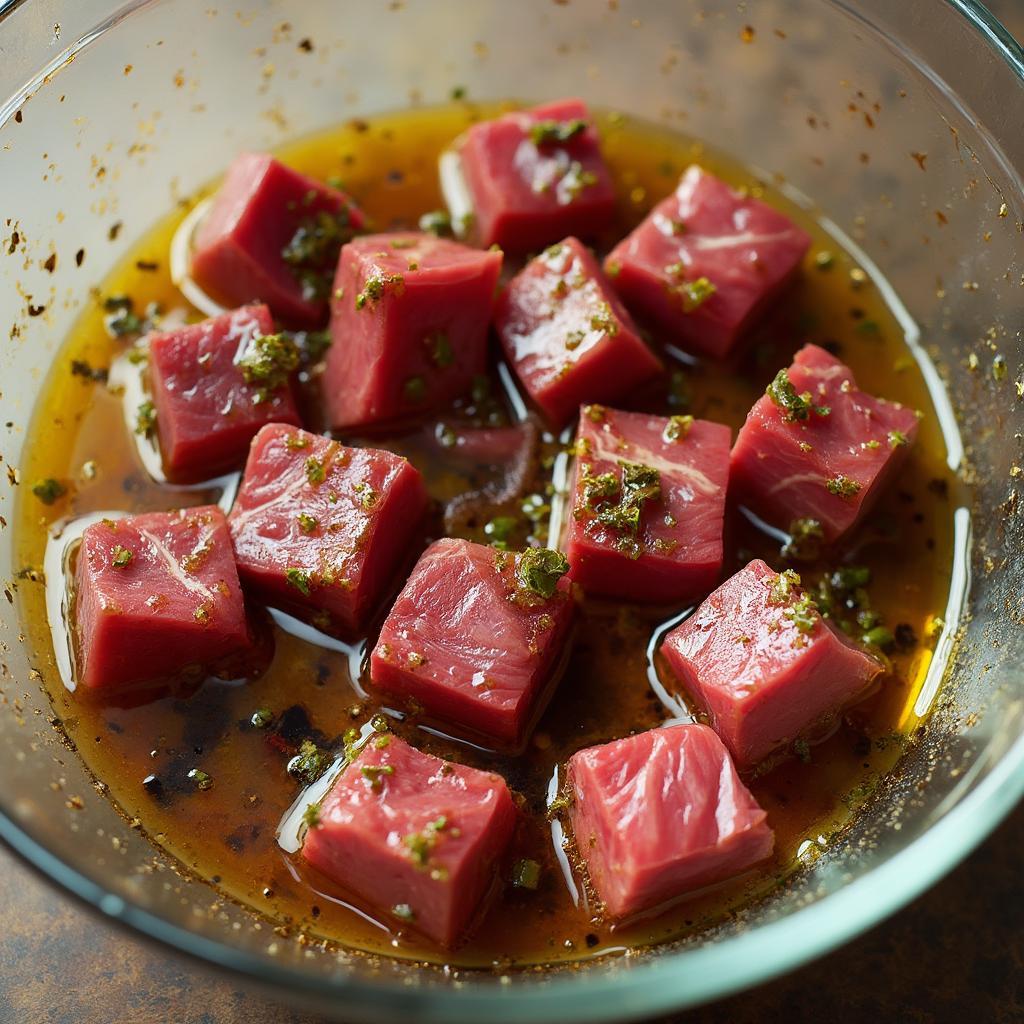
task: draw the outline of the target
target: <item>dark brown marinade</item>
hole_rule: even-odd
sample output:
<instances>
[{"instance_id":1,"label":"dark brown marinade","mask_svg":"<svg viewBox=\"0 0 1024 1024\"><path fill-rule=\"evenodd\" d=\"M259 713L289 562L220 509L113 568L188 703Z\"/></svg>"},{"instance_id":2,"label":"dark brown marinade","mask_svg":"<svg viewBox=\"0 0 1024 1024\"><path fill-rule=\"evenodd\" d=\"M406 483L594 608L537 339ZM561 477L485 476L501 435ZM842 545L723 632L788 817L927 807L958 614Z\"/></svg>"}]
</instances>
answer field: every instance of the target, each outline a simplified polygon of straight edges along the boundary
<instances>
[{"instance_id":1,"label":"dark brown marinade","mask_svg":"<svg viewBox=\"0 0 1024 1024\"><path fill-rule=\"evenodd\" d=\"M303 785L285 769L307 740L322 752L341 752L346 731L369 721L378 706L350 678L362 657L321 648L274 626L274 660L260 677L241 686L210 680L194 691L143 703L100 704L65 690L53 666L41 584L20 587L26 622L59 718L110 796L162 847L227 894L305 933L392 955L504 966L599 954L610 948L647 943L694 930L770 886L799 863L798 850L834 832L893 763L917 720L913 705L931 657L929 637L946 604L952 558L952 503L944 447L931 397L897 321L869 277L812 218L738 166L694 141L608 113L597 118L620 197L620 235L673 187L684 167L695 160L734 184L756 190L803 225L815 237L803 280L752 340L747 355L730 368L669 358L672 374L642 404L655 412L697 415L739 427L748 408L802 343L814 340L848 362L863 388L923 411L921 436L899 481L834 562L786 561L774 541L737 516L728 524L726 572L732 572L756 554L815 583L842 562L869 570L870 627L888 647L893 669L875 695L848 713L833 735L750 782L776 833L776 855L761 871L686 902L662 918L616 931L573 903L554 851L546 808L552 775L574 750L657 725L686 700L661 663L649 664L650 638L675 611L593 603L585 608L567 672L523 755L501 758L425 733L413 719L396 728L432 753L500 771L523 798L527 813L513 860L538 863L537 889L509 886L465 947L444 956L414 938L372 926L343 904L343 895L279 850L275 829ZM217 490L173 490L148 479L117 395L103 379L127 341L109 337L99 302L74 330L41 395L22 476L33 481L60 481L68 492L50 505L25 495L17 544L27 573L42 567L48 522L99 510L150 510L217 500ZM348 124L285 149L282 157L313 177L340 180L379 228L414 227L422 214L440 207L435 158L470 121L493 111L460 103ZM449 520L467 537L519 546L529 538L542 542L556 440L543 441L516 496L495 506L489 497L507 490L494 466L467 466L444 445L465 422L502 423L510 416L496 377L491 387L426 426L385 442L423 469L438 507L432 534L443 533L443 503L468 491L481 491L479 507L464 503ZM131 296L136 310L184 306L168 275L168 242L187 210L179 209L149 232L99 290L103 296ZM315 411L315 379L306 383L304 410ZM794 554L815 554L811 535Z\"/></svg>"}]
</instances>

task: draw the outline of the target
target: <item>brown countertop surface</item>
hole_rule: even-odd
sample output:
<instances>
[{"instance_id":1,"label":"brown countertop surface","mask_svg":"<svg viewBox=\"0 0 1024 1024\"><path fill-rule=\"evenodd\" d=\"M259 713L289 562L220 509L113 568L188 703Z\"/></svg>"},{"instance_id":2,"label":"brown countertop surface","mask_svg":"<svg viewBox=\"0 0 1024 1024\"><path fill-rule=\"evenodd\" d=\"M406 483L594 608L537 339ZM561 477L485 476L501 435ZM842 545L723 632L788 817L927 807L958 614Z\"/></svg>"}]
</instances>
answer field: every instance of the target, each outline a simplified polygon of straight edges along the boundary
<instances>
[{"instance_id":1,"label":"brown countertop surface","mask_svg":"<svg viewBox=\"0 0 1024 1024\"><path fill-rule=\"evenodd\" d=\"M972 857L907 909L844 948L788 976L715 1005L661 1022L665 1024L804 1024L862 1024L866 1021L923 1024L1020 1024L1024 1017L1024 809L1022 805ZM234 979L214 974L118 931L44 883L4 850L0 852L0 1024L315 1024L317 1018L285 1009L255 994L239 991Z\"/></svg>"}]
</instances>

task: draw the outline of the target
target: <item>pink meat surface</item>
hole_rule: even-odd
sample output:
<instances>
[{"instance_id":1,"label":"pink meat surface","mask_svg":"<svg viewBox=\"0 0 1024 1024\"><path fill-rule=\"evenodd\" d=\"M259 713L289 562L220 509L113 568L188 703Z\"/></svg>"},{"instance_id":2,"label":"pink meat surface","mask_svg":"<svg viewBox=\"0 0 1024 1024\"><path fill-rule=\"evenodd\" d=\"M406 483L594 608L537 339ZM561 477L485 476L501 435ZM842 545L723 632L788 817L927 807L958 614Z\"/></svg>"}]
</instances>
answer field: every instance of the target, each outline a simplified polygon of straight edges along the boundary
<instances>
[{"instance_id":1,"label":"pink meat surface","mask_svg":"<svg viewBox=\"0 0 1024 1024\"><path fill-rule=\"evenodd\" d=\"M418 751L397 737L384 735L370 740L355 760L343 771L319 807L319 824L308 831L302 850L304 860L393 923L407 924L444 947L453 947L475 922L498 878L500 865L516 823L515 805L502 777L442 760Z\"/></svg>"},{"instance_id":2,"label":"pink meat surface","mask_svg":"<svg viewBox=\"0 0 1024 1024\"><path fill-rule=\"evenodd\" d=\"M585 105L580 100L566 99L525 111L518 111L470 127L459 150L462 173L474 205L474 235L481 246L497 244L511 252L535 251L570 234L593 238L611 225L614 215L614 189L601 155L598 136ZM556 125L572 136L565 141L540 141L530 136Z\"/></svg>"},{"instance_id":3,"label":"pink meat surface","mask_svg":"<svg viewBox=\"0 0 1024 1024\"><path fill-rule=\"evenodd\" d=\"M488 335L494 292L502 262L501 252L481 251L421 232L364 236L343 247L334 284L331 321L332 345L328 351L322 390L330 422L336 429L406 420L445 406L471 388L474 378L485 373Z\"/></svg>"},{"instance_id":4,"label":"pink meat surface","mask_svg":"<svg viewBox=\"0 0 1024 1024\"><path fill-rule=\"evenodd\" d=\"M327 295L317 287L316 276L325 271L329 275L341 241L363 225L363 216L347 195L291 169L267 154L247 153L236 157L197 233L191 266L192 275L214 298L231 307L258 300L265 302L277 318L293 328L317 328L327 319ZM285 253L294 239L300 244L292 250L307 249L310 259L300 264L287 261ZM319 232L324 240L334 239L334 244L309 245L308 237Z\"/></svg>"},{"instance_id":5,"label":"pink meat surface","mask_svg":"<svg viewBox=\"0 0 1024 1024\"><path fill-rule=\"evenodd\" d=\"M273 333L273 321L266 305L242 308L177 330L150 335L149 344L150 379L165 472L172 478L182 480L208 479L243 463L251 439L262 426L272 421L298 425L299 417L289 383L270 391L246 382L237 361L251 353L257 338Z\"/></svg>"},{"instance_id":6,"label":"pink meat surface","mask_svg":"<svg viewBox=\"0 0 1024 1024\"><path fill-rule=\"evenodd\" d=\"M687 349L719 359L728 355L744 332L797 271L812 239L782 214L762 202L733 192L726 184L694 165L683 174L675 192L656 206L645 220L607 255L604 266L616 290L635 314L644 316L673 335ZM705 278L714 291L704 299L693 283Z\"/></svg>"},{"instance_id":7,"label":"pink meat surface","mask_svg":"<svg viewBox=\"0 0 1024 1024\"><path fill-rule=\"evenodd\" d=\"M563 545L571 566L570 575L588 594L647 602L685 602L702 597L717 582L723 561L723 529L728 471L730 432L727 426L701 420L692 421L586 406L580 418L576 444L576 460L571 491L572 501ZM629 463L657 471L660 496L641 503L636 530L615 522L628 492Z\"/></svg>"},{"instance_id":8,"label":"pink meat surface","mask_svg":"<svg viewBox=\"0 0 1024 1024\"><path fill-rule=\"evenodd\" d=\"M786 414L767 394L755 403L738 435L731 457L730 481L735 497L771 524L786 530L795 519L810 518L819 521L825 540L832 543L851 530L862 519L904 459L918 432L918 418L912 409L868 395L858 389L851 370L820 347L808 344L798 352L787 376L796 394L809 393L814 406L829 409L827 416L811 410L806 419L787 421Z\"/></svg>"},{"instance_id":9,"label":"pink meat surface","mask_svg":"<svg viewBox=\"0 0 1024 1024\"><path fill-rule=\"evenodd\" d=\"M241 579L265 599L282 607L315 614L314 621L349 633L361 629L373 613L420 532L428 500L421 474L406 460L384 450L347 448L335 441L281 424L264 426L253 442L238 496L228 519Z\"/></svg>"},{"instance_id":10,"label":"pink meat surface","mask_svg":"<svg viewBox=\"0 0 1024 1024\"><path fill-rule=\"evenodd\" d=\"M167 679L243 651L249 644L242 594L224 515L215 505L172 512L147 513L96 523L85 529L78 556L74 609L77 636L76 681L87 688L113 690L137 683Z\"/></svg>"},{"instance_id":11,"label":"pink meat surface","mask_svg":"<svg viewBox=\"0 0 1024 1024\"><path fill-rule=\"evenodd\" d=\"M507 359L526 391L554 427L559 428L575 416L582 402L610 402L629 397L637 386L658 375L664 367L641 339L631 318L601 272L594 255L578 240L570 236L530 262L510 283L498 300L495 322Z\"/></svg>"},{"instance_id":12,"label":"pink meat surface","mask_svg":"<svg viewBox=\"0 0 1024 1024\"><path fill-rule=\"evenodd\" d=\"M711 724L726 743L740 768L749 768L811 730L825 727L841 710L866 694L883 667L872 655L850 642L812 609L793 619L793 606L798 596L782 601L777 593L779 576L763 562L756 559L714 591L689 618L667 635L661 650L681 683L710 716ZM798 624L805 617L810 626Z\"/></svg>"},{"instance_id":13,"label":"pink meat surface","mask_svg":"<svg viewBox=\"0 0 1024 1024\"><path fill-rule=\"evenodd\" d=\"M688 892L743 872L772 854L774 836L765 814L739 778L727 750L713 730L697 723L655 729L575 753L568 763L568 783L572 799L570 813L577 849L586 864L591 881L612 918L629 918L667 906Z\"/></svg>"},{"instance_id":14,"label":"pink meat surface","mask_svg":"<svg viewBox=\"0 0 1024 1024\"><path fill-rule=\"evenodd\" d=\"M518 747L541 709L547 683L563 649L574 608L567 581L563 578L549 600L521 590L515 577L517 556L463 540L439 539L423 554L385 621L371 659L371 681L385 694L418 702L429 716L486 743L503 748Z\"/></svg>"}]
</instances>

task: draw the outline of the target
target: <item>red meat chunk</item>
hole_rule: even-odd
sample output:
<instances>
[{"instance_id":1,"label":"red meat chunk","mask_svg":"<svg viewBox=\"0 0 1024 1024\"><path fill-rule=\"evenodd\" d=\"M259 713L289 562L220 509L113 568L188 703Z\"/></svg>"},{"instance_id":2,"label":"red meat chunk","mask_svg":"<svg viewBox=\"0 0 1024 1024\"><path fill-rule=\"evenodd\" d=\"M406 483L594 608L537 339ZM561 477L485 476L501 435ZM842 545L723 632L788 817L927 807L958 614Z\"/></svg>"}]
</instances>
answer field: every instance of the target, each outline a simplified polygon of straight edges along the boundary
<instances>
[{"instance_id":1,"label":"red meat chunk","mask_svg":"<svg viewBox=\"0 0 1024 1024\"><path fill-rule=\"evenodd\" d=\"M918 431L918 419L913 410L860 392L849 368L821 348L808 344L797 353L793 365L777 378L766 394L755 403L738 435L731 457L730 482L736 496L767 522L793 532L796 520L816 520L824 540L831 543L852 529L862 519L904 459Z\"/></svg>"},{"instance_id":2,"label":"red meat chunk","mask_svg":"<svg viewBox=\"0 0 1024 1024\"><path fill-rule=\"evenodd\" d=\"M266 422L300 423L286 369L295 362L290 341L273 337L273 323L267 306L261 305L243 308L176 330L149 336L150 380L165 471L173 478L184 480L207 479L242 463L252 437ZM282 368L272 387L257 379L268 357ZM247 372L254 383L246 383Z\"/></svg>"},{"instance_id":3,"label":"red meat chunk","mask_svg":"<svg viewBox=\"0 0 1024 1024\"><path fill-rule=\"evenodd\" d=\"M341 244L363 225L363 216L348 196L289 168L267 154L251 153L238 155L231 167L197 233L191 266L192 277L213 297L231 307L259 299L267 304L277 318L293 328L316 328L323 324L327 314L326 288Z\"/></svg>"},{"instance_id":4,"label":"red meat chunk","mask_svg":"<svg viewBox=\"0 0 1024 1024\"><path fill-rule=\"evenodd\" d=\"M625 398L639 385L662 372L662 365L639 337L634 322L601 273L594 255L572 236L546 250L513 279L498 301L495 321L507 359L534 402L554 426L561 427L573 417L583 401L610 402Z\"/></svg>"},{"instance_id":5,"label":"red meat chunk","mask_svg":"<svg viewBox=\"0 0 1024 1024\"><path fill-rule=\"evenodd\" d=\"M789 572L781 576L756 559L714 591L693 614L667 636L661 650L680 681L704 709L741 768L749 768L782 747L826 725L844 708L864 695L883 668L878 661L831 626L799 592L799 577Z\"/></svg>"},{"instance_id":6,"label":"red meat chunk","mask_svg":"<svg viewBox=\"0 0 1024 1024\"><path fill-rule=\"evenodd\" d=\"M286 608L315 613L316 622L353 633L363 627L386 592L421 527L428 500L421 474L405 459L385 451L347 448L329 439L283 425L264 426L253 442L238 496L229 516L229 524L241 579L269 601Z\"/></svg>"},{"instance_id":7,"label":"red meat chunk","mask_svg":"<svg viewBox=\"0 0 1024 1024\"><path fill-rule=\"evenodd\" d=\"M429 716L501 748L518 747L541 710L546 687L562 651L574 609L567 579L560 579L548 599L522 585L533 559L544 555L515 555L463 540L445 539L436 542L422 555L387 618L371 658L371 680L381 691L396 697L416 700Z\"/></svg>"},{"instance_id":8,"label":"red meat chunk","mask_svg":"<svg viewBox=\"0 0 1024 1024\"><path fill-rule=\"evenodd\" d=\"M365 745L355 760L343 771L319 806L318 823L308 830L301 853L307 862L385 917L413 927L442 946L451 947L467 932L497 880L499 866L515 827L516 811L510 792L500 776L445 761L418 751L395 736L380 734Z\"/></svg>"},{"instance_id":9,"label":"red meat chunk","mask_svg":"<svg viewBox=\"0 0 1024 1024\"><path fill-rule=\"evenodd\" d=\"M705 595L718 579L723 559L723 527L729 467L730 430L723 425L687 417L662 417L586 405L580 418L576 444L576 460L571 493L573 502L563 546L572 568L570 575L588 594L651 602L686 602Z\"/></svg>"},{"instance_id":10,"label":"red meat chunk","mask_svg":"<svg viewBox=\"0 0 1024 1024\"><path fill-rule=\"evenodd\" d=\"M216 505L178 511L148 513L94 523L85 529L78 557L74 608L77 631L77 683L88 688L114 690L136 683L167 679L242 651L249 643L243 600L224 515Z\"/></svg>"},{"instance_id":11,"label":"red meat chunk","mask_svg":"<svg viewBox=\"0 0 1024 1024\"><path fill-rule=\"evenodd\" d=\"M657 205L645 220L606 257L605 269L621 297L636 314L645 316L675 336L684 347L716 359L728 355L740 337L797 271L812 239L783 215L762 202L734 193L726 184L694 165L684 173L674 194Z\"/></svg>"},{"instance_id":12,"label":"red meat chunk","mask_svg":"<svg viewBox=\"0 0 1024 1024\"><path fill-rule=\"evenodd\" d=\"M494 292L502 262L501 252L484 252L421 232L364 236L344 246L338 265L332 303L331 331L333 343L328 352L322 388L331 424L339 429L411 418L444 406L470 390L474 378L485 372L488 334Z\"/></svg>"},{"instance_id":13,"label":"red meat chunk","mask_svg":"<svg viewBox=\"0 0 1024 1024\"><path fill-rule=\"evenodd\" d=\"M611 225L614 215L614 189L600 152L598 135L581 100L567 99L474 125L467 132L459 151L461 172L473 203L475 239L484 247L495 243L512 252L535 251L570 234L594 237Z\"/></svg>"},{"instance_id":14,"label":"red meat chunk","mask_svg":"<svg viewBox=\"0 0 1024 1024\"><path fill-rule=\"evenodd\" d=\"M712 730L697 723L655 729L575 753L568 763L568 783L573 799L570 812L577 849L586 863L590 878L611 917L623 919L662 909L689 892L743 872L772 854L774 836L765 814L739 778L727 750Z\"/></svg>"}]
</instances>

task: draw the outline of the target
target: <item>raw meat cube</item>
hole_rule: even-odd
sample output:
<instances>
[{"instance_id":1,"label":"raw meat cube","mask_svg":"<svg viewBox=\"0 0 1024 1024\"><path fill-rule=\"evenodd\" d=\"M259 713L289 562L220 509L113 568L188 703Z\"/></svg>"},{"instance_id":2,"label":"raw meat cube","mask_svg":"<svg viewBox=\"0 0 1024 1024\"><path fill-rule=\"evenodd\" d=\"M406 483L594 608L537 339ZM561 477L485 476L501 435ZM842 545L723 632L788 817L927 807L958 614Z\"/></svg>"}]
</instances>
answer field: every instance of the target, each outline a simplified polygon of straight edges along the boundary
<instances>
[{"instance_id":1,"label":"raw meat cube","mask_svg":"<svg viewBox=\"0 0 1024 1024\"><path fill-rule=\"evenodd\" d=\"M660 373L664 367L640 338L631 318L601 273L594 255L572 236L546 250L513 279L498 301L495 322L507 359L533 401L555 427L561 427L574 416L582 401L607 402L625 398L639 385Z\"/></svg>"},{"instance_id":2,"label":"raw meat cube","mask_svg":"<svg viewBox=\"0 0 1024 1024\"><path fill-rule=\"evenodd\" d=\"M412 418L445 405L470 390L474 378L485 372L488 334L494 292L502 262L501 252L482 252L452 241L421 233L367 235L343 246L333 292L331 327L333 342L328 352L322 388L331 424L338 429Z\"/></svg>"},{"instance_id":3,"label":"raw meat cube","mask_svg":"<svg viewBox=\"0 0 1024 1024\"><path fill-rule=\"evenodd\" d=\"M192 277L214 298L231 307L257 300L265 302L277 318L293 328L317 328L326 320L328 289L340 246L364 224L362 214L347 195L291 169L267 154L247 153L236 157L197 233L191 264Z\"/></svg>"},{"instance_id":4,"label":"raw meat cube","mask_svg":"<svg viewBox=\"0 0 1024 1024\"><path fill-rule=\"evenodd\" d=\"M243 598L224 515L217 506L204 506L172 512L147 513L94 523L85 529L78 556L74 609L77 631L76 682L88 688L112 690L134 683L164 680L239 652L249 645Z\"/></svg>"},{"instance_id":5,"label":"raw meat cube","mask_svg":"<svg viewBox=\"0 0 1024 1024\"><path fill-rule=\"evenodd\" d=\"M518 555L462 540L444 539L435 542L421 557L385 621L371 659L371 681L386 694L416 701L429 716L504 749L521 745L548 695L543 692L561 655L574 608L560 555L540 549Z\"/></svg>"},{"instance_id":6,"label":"raw meat cube","mask_svg":"<svg viewBox=\"0 0 1024 1024\"><path fill-rule=\"evenodd\" d=\"M351 632L361 629L380 602L421 529L428 500L421 474L406 460L387 451L348 448L332 440L281 424L264 426L253 441L239 493L228 519L240 575L245 585L281 607L316 613L316 624Z\"/></svg>"},{"instance_id":7,"label":"raw meat cube","mask_svg":"<svg viewBox=\"0 0 1024 1024\"><path fill-rule=\"evenodd\" d=\"M459 150L462 176L470 196L474 214L473 235L481 246L496 244L512 252L534 251L572 233L594 238L611 225L614 215L614 188L600 152L598 136L585 105L578 99L566 99L477 124L469 129Z\"/></svg>"},{"instance_id":8,"label":"raw meat cube","mask_svg":"<svg viewBox=\"0 0 1024 1024\"><path fill-rule=\"evenodd\" d=\"M182 480L208 479L243 462L250 442L260 427L269 422L299 424L289 376L297 365L298 353L290 339L273 334L273 323L267 306L261 305L242 308L198 323L149 337L150 383L165 471L171 477Z\"/></svg>"},{"instance_id":9,"label":"raw meat cube","mask_svg":"<svg viewBox=\"0 0 1024 1024\"><path fill-rule=\"evenodd\" d=\"M859 523L904 459L918 431L918 421L913 410L860 392L849 368L821 348L809 344L798 352L791 367L778 375L766 394L755 403L738 435L731 457L730 481L736 496L767 522L786 530L796 520L812 519L819 523L824 541L834 542Z\"/></svg>"},{"instance_id":10,"label":"raw meat cube","mask_svg":"<svg viewBox=\"0 0 1024 1024\"><path fill-rule=\"evenodd\" d=\"M711 724L726 743L740 768L748 768L812 730L825 726L838 712L864 695L883 668L880 663L821 618L812 602L799 591L799 576L789 571L780 575L756 559L714 591L689 618L668 634L661 649L679 680L710 716Z\"/></svg>"},{"instance_id":11,"label":"raw meat cube","mask_svg":"<svg viewBox=\"0 0 1024 1024\"><path fill-rule=\"evenodd\" d=\"M664 417L585 405L578 427L572 501L563 543L573 578L589 594L636 601L681 603L702 597L717 582L723 561L723 527L729 467L730 430L727 426L686 416Z\"/></svg>"},{"instance_id":12,"label":"raw meat cube","mask_svg":"<svg viewBox=\"0 0 1024 1024\"><path fill-rule=\"evenodd\" d=\"M616 290L634 313L644 316L673 334L686 349L720 359L728 355L744 332L795 275L812 239L783 215L762 202L733 192L726 184L694 165L683 174L675 192L656 206L645 220L607 255L604 266Z\"/></svg>"},{"instance_id":13,"label":"raw meat cube","mask_svg":"<svg viewBox=\"0 0 1024 1024\"><path fill-rule=\"evenodd\" d=\"M411 926L444 947L454 946L475 920L495 882L516 822L515 804L502 777L442 760L420 752L393 735L377 734L342 773L322 801L301 850L307 862L387 918Z\"/></svg>"},{"instance_id":14,"label":"raw meat cube","mask_svg":"<svg viewBox=\"0 0 1024 1024\"><path fill-rule=\"evenodd\" d=\"M570 813L577 849L587 865L589 875L610 916L621 920L663 908L689 892L743 872L772 854L774 836L763 811L738 776L727 750L712 729L696 723L659 728L575 753L568 763L568 783L572 799Z\"/></svg>"}]
</instances>

